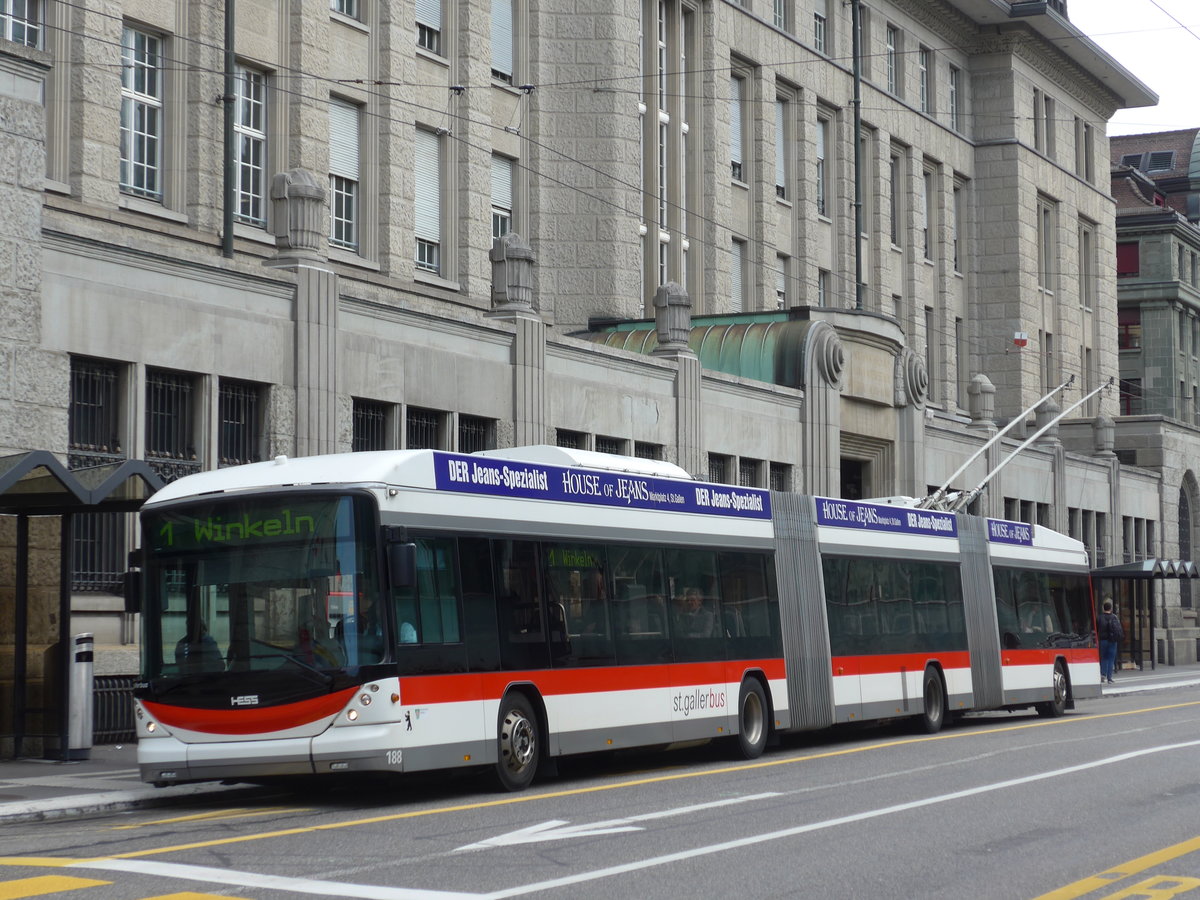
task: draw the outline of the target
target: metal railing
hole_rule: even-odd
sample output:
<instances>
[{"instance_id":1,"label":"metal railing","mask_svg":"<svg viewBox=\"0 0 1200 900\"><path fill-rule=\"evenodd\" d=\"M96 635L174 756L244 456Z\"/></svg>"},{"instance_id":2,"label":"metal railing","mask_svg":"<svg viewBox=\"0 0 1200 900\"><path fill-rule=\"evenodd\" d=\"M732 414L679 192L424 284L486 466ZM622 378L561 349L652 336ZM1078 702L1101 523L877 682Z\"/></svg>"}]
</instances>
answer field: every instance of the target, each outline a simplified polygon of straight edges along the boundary
<instances>
[{"instance_id":1,"label":"metal railing","mask_svg":"<svg viewBox=\"0 0 1200 900\"><path fill-rule=\"evenodd\" d=\"M137 677L132 675L94 676L93 691L93 743L97 745L131 742L135 740L133 687Z\"/></svg>"}]
</instances>

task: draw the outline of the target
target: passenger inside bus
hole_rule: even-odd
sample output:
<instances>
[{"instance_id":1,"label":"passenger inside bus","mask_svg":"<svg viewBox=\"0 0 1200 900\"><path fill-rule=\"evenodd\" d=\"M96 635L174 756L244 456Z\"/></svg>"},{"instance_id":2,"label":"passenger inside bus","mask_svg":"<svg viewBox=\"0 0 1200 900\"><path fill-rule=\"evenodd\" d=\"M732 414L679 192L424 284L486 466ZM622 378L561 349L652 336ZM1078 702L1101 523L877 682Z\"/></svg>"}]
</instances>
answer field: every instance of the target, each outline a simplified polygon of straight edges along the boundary
<instances>
[{"instance_id":1,"label":"passenger inside bus","mask_svg":"<svg viewBox=\"0 0 1200 900\"><path fill-rule=\"evenodd\" d=\"M713 610L707 605L698 588L694 587L685 588L683 600L683 607L678 614L676 623L678 634L686 638L703 638L712 637L714 633L715 616Z\"/></svg>"},{"instance_id":2,"label":"passenger inside bus","mask_svg":"<svg viewBox=\"0 0 1200 900\"><path fill-rule=\"evenodd\" d=\"M220 671L224 669L224 660L217 642L209 632L199 610L193 608L188 611L188 631L175 645L175 660L181 671L186 673Z\"/></svg>"}]
</instances>

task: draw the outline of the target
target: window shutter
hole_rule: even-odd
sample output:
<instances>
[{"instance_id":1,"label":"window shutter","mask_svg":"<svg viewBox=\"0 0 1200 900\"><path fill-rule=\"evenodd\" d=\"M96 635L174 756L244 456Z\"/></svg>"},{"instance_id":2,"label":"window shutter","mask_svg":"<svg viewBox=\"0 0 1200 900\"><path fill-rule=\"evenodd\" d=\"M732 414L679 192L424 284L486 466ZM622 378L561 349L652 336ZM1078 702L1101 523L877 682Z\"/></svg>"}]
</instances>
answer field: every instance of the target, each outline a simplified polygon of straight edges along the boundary
<instances>
[{"instance_id":1,"label":"window shutter","mask_svg":"<svg viewBox=\"0 0 1200 900\"><path fill-rule=\"evenodd\" d=\"M331 100L329 108L329 171L333 175L359 181L359 111L356 106L337 100Z\"/></svg>"},{"instance_id":2,"label":"window shutter","mask_svg":"<svg viewBox=\"0 0 1200 900\"><path fill-rule=\"evenodd\" d=\"M743 255L744 251L744 242L734 240L732 244L732 271L731 275L732 289L732 312L742 312L744 307Z\"/></svg>"},{"instance_id":3,"label":"window shutter","mask_svg":"<svg viewBox=\"0 0 1200 900\"><path fill-rule=\"evenodd\" d=\"M415 18L416 22L434 29L440 31L442 27L442 15L441 0L416 0L416 9Z\"/></svg>"},{"instance_id":4,"label":"window shutter","mask_svg":"<svg viewBox=\"0 0 1200 900\"><path fill-rule=\"evenodd\" d=\"M416 136L415 182L415 230L417 238L440 243L440 138L427 130L417 129Z\"/></svg>"},{"instance_id":5,"label":"window shutter","mask_svg":"<svg viewBox=\"0 0 1200 900\"><path fill-rule=\"evenodd\" d=\"M492 60L492 69L512 78L513 72L513 0L492 0L491 24Z\"/></svg>"},{"instance_id":6,"label":"window shutter","mask_svg":"<svg viewBox=\"0 0 1200 900\"><path fill-rule=\"evenodd\" d=\"M512 210L512 188L513 164L511 160L494 154L491 159L491 181L492 205L501 209Z\"/></svg>"}]
</instances>

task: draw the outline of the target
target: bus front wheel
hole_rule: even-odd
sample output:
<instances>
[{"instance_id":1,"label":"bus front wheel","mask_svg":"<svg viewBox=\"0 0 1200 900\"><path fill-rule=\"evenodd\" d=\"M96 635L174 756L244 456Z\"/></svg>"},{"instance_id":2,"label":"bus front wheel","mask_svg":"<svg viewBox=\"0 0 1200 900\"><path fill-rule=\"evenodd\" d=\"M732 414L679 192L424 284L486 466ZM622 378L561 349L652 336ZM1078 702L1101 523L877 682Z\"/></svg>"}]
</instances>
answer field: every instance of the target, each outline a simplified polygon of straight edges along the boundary
<instances>
[{"instance_id":1,"label":"bus front wheel","mask_svg":"<svg viewBox=\"0 0 1200 900\"><path fill-rule=\"evenodd\" d=\"M769 726L768 719L768 708L765 693L759 681L754 678L747 678L741 685L738 710L738 750L744 759L755 759L762 755L768 739Z\"/></svg>"},{"instance_id":2,"label":"bus front wheel","mask_svg":"<svg viewBox=\"0 0 1200 900\"><path fill-rule=\"evenodd\" d=\"M537 769L541 753L541 740L537 718L530 701L523 693L515 692L505 696L500 708L497 739L497 760L495 768L496 779L501 789L515 792L527 788L532 781Z\"/></svg>"}]
</instances>

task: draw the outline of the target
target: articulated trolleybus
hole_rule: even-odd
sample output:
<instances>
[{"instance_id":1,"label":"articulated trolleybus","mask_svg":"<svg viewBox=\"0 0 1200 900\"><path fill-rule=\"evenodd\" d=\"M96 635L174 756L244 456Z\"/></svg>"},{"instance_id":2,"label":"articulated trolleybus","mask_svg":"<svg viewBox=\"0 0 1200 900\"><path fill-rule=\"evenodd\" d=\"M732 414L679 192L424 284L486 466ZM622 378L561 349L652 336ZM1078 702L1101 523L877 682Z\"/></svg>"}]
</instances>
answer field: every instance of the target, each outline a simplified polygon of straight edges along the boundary
<instances>
[{"instance_id":1,"label":"articulated trolleybus","mask_svg":"<svg viewBox=\"0 0 1200 900\"><path fill-rule=\"evenodd\" d=\"M404 772L468 766L490 767L506 790L525 788L542 762L561 755L638 746L665 746L723 738L746 759L760 755L771 735L905 715L929 733L963 710L1036 706L1043 715L1059 715L1077 699L1099 696L1099 671L1086 555L1080 543L1036 526L917 508L911 501L856 502L697 482L667 463L540 446L465 455L426 450L370 452L270 461L187 476L160 490L143 508L142 572L135 575L143 621L143 672L135 692L141 778L155 784L343 772Z\"/></svg>"}]
</instances>

